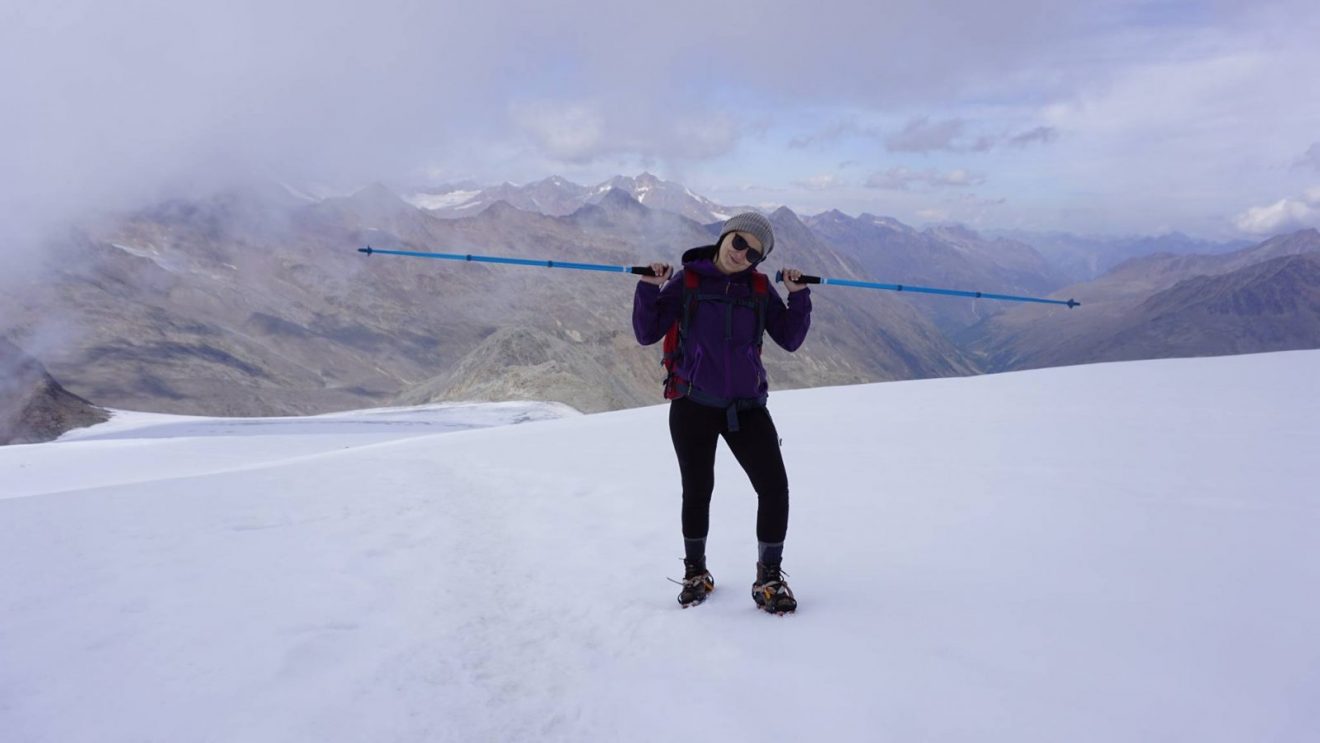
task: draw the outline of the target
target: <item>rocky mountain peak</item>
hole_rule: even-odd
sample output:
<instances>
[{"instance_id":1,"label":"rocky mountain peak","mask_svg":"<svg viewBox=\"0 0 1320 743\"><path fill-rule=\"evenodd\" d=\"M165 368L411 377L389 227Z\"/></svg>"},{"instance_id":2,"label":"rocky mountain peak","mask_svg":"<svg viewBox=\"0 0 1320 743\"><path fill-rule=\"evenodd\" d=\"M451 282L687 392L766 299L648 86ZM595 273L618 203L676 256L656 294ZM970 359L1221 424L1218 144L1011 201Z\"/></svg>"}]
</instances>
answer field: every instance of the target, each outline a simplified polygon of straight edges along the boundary
<instances>
[{"instance_id":1,"label":"rocky mountain peak","mask_svg":"<svg viewBox=\"0 0 1320 743\"><path fill-rule=\"evenodd\" d=\"M812 220L821 221L827 221L846 224L853 222L853 218L837 209L833 209L816 215Z\"/></svg>"},{"instance_id":2,"label":"rocky mountain peak","mask_svg":"<svg viewBox=\"0 0 1320 743\"><path fill-rule=\"evenodd\" d=\"M1290 233L1277 235L1258 244L1224 256L1225 259L1241 262L1259 261L1281 256L1320 252L1320 232L1313 228L1307 228Z\"/></svg>"},{"instance_id":3,"label":"rocky mountain peak","mask_svg":"<svg viewBox=\"0 0 1320 743\"><path fill-rule=\"evenodd\" d=\"M598 204L605 208L624 209L632 211L646 211L647 207L641 203L627 191L616 187L612 187L599 199Z\"/></svg>"},{"instance_id":4,"label":"rocky mountain peak","mask_svg":"<svg viewBox=\"0 0 1320 743\"><path fill-rule=\"evenodd\" d=\"M770 213L769 217L777 226L781 224L786 224L805 229L806 226L795 212L786 206L781 206Z\"/></svg>"},{"instance_id":5,"label":"rocky mountain peak","mask_svg":"<svg viewBox=\"0 0 1320 743\"><path fill-rule=\"evenodd\" d=\"M516 215L523 212L508 201L503 199L500 199L493 202L479 213L477 216L486 221L505 219Z\"/></svg>"},{"instance_id":6,"label":"rocky mountain peak","mask_svg":"<svg viewBox=\"0 0 1320 743\"><path fill-rule=\"evenodd\" d=\"M1309 252L1320 250L1320 231L1315 228L1307 228L1290 233L1274 237L1266 241L1260 247L1263 251L1272 248L1285 248L1293 252Z\"/></svg>"},{"instance_id":7,"label":"rocky mountain peak","mask_svg":"<svg viewBox=\"0 0 1320 743\"><path fill-rule=\"evenodd\" d=\"M868 223L872 225L903 232L913 232L912 228L891 217L879 216L869 213L863 213L858 217L858 221Z\"/></svg>"},{"instance_id":8,"label":"rocky mountain peak","mask_svg":"<svg viewBox=\"0 0 1320 743\"><path fill-rule=\"evenodd\" d=\"M578 194L586 192L587 188L564 178L560 176L554 175L530 184L526 188L532 190L542 192L562 192L568 194Z\"/></svg>"}]
</instances>

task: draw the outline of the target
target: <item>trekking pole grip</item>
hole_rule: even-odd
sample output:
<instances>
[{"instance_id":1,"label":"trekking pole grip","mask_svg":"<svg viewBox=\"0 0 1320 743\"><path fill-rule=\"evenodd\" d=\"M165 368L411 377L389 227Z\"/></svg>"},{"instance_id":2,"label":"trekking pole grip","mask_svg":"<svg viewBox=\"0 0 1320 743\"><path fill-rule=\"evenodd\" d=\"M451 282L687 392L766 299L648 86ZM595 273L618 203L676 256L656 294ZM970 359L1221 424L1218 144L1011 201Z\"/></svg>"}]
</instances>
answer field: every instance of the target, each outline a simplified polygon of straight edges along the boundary
<instances>
[{"instance_id":1,"label":"trekking pole grip","mask_svg":"<svg viewBox=\"0 0 1320 743\"><path fill-rule=\"evenodd\" d=\"M628 270L632 274L653 277L657 275L653 269L649 266L633 266Z\"/></svg>"},{"instance_id":2,"label":"trekking pole grip","mask_svg":"<svg viewBox=\"0 0 1320 743\"><path fill-rule=\"evenodd\" d=\"M822 280L820 276L802 275L797 281L796 283L803 284L820 284ZM775 277L775 281L779 283L783 283L783 271L781 270L776 272Z\"/></svg>"}]
</instances>

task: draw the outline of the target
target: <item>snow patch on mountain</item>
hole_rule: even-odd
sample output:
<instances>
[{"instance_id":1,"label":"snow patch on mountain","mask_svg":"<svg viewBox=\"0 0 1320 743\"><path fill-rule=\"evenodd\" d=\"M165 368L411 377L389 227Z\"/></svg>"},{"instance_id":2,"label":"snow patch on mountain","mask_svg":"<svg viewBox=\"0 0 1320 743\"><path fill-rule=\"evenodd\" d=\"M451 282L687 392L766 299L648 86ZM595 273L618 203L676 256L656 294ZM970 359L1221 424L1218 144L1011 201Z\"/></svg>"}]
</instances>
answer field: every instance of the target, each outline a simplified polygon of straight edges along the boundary
<instances>
[{"instance_id":1,"label":"snow patch on mountain","mask_svg":"<svg viewBox=\"0 0 1320 743\"><path fill-rule=\"evenodd\" d=\"M480 190L461 190L438 194L418 192L404 198L407 202L418 208L428 210L452 208L462 208L482 193Z\"/></svg>"}]
</instances>

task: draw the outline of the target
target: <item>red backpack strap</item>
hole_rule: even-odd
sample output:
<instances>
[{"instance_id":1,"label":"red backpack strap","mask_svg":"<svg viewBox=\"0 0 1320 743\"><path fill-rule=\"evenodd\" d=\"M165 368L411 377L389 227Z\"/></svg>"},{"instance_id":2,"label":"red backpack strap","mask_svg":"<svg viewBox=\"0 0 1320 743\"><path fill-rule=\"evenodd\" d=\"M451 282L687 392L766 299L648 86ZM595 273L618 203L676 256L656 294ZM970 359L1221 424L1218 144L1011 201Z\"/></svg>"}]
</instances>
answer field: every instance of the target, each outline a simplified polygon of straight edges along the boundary
<instances>
[{"instance_id":1,"label":"red backpack strap","mask_svg":"<svg viewBox=\"0 0 1320 743\"><path fill-rule=\"evenodd\" d=\"M760 351L766 324L766 306L768 302L769 288L769 281L767 275L753 269L752 280L753 293L756 299L756 307L758 322L758 326L756 338L756 345L758 352Z\"/></svg>"},{"instance_id":2,"label":"red backpack strap","mask_svg":"<svg viewBox=\"0 0 1320 743\"><path fill-rule=\"evenodd\" d=\"M676 377L675 371L687 333L693 309L697 299L700 282L700 277L695 271L682 271L684 286L682 297L682 308L680 316L669 329L665 338L662 364L667 372L664 384L665 396L668 400L680 397L685 393L680 389L684 383Z\"/></svg>"},{"instance_id":3,"label":"red backpack strap","mask_svg":"<svg viewBox=\"0 0 1320 743\"><path fill-rule=\"evenodd\" d=\"M769 289L769 283L767 275L753 269L752 274L752 278L753 292L758 295L768 295Z\"/></svg>"}]
</instances>

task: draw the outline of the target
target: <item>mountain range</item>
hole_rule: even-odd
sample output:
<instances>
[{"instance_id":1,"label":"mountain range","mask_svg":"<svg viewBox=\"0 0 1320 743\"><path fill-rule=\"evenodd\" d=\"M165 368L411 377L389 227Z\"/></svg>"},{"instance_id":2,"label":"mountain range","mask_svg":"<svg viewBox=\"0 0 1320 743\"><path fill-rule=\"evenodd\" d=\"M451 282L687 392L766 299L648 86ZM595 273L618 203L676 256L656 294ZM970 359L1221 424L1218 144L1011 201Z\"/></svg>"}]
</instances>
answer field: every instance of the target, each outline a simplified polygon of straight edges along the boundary
<instances>
[{"instance_id":1,"label":"mountain range","mask_svg":"<svg viewBox=\"0 0 1320 743\"><path fill-rule=\"evenodd\" d=\"M981 368L992 371L1147 358L1219 355L1320 347L1320 277L1315 270L1320 257L1320 232L1310 229L1275 237L1249 248L1221 255L1153 255L1129 260L1096 280L1068 287L1054 294L1078 298L1085 312L1063 314L1044 306L1017 306L955 335L960 346L975 355Z\"/></svg>"},{"instance_id":2,"label":"mountain range","mask_svg":"<svg viewBox=\"0 0 1320 743\"><path fill-rule=\"evenodd\" d=\"M406 201L436 216L450 218L470 216L500 201L522 210L554 216L567 216L587 205L598 204L613 190L621 191L647 207L677 214L702 223L722 221L737 213L754 210L746 206L731 207L719 205L679 184L661 179L650 173L644 172L635 177L619 175L593 186L583 186L555 176L521 186L506 182L494 187L483 187L470 181L410 190Z\"/></svg>"},{"instance_id":3,"label":"mountain range","mask_svg":"<svg viewBox=\"0 0 1320 743\"><path fill-rule=\"evenodd\" d=\"M377 183L348 196L314 199L272 182L228 191L206 199L174 200L83 226L76 236L47 246L52 265L44 282L0 295L0 334L19 342L44 338L41 362L74 394L116 408L219 415L311 414L401 402L530 399L561 401L588 412L660 402L659 349L638 347L628 324L634 280L600 274L362 255L359 246L627 265L676 260L687 247L714 242L726 208L645 173L585 188L554 177L526 187L468 188L470 209L424 208ZM773 389L959 375L1111 359L1234 353L1320 346L1313 305L1320 235L1311 229L1228 252L1141 256L1079 283L1071 266L1078 253L1039 249L1023 236L984 235L954 224L917 229L888 217L832 212L803 216L783 207L768 213L777 235L768 270L790 265L821 276L1079 299L1084 306L1074 309L827 287L813 289L813 327L804 346L791 356L769 342L764 356Z\"/></svg>"},{"instance_id":4,"label":"mountain range","mask_svg":"<svg viewBox=\"0 0 1320 743\"><path fill-rule=\"evenodd\" d=\"M991 231L991 235L1030 244L1047 256L1056 270L1068 277L1070 283L1079 283L1095 279L1128 260L1154 254L1165 253L1179 255L1206 254L1218 254L1240 250L1251 246L1252 242L1243 240L1213 241L1194 238L1176 231L1158 235L1107 236L1081 235L1063 232L1038 232L1016 230L1012 231Z\"/></svg>"}]
</instances>

